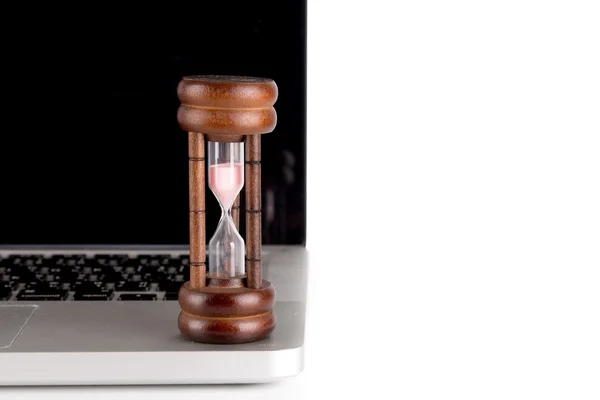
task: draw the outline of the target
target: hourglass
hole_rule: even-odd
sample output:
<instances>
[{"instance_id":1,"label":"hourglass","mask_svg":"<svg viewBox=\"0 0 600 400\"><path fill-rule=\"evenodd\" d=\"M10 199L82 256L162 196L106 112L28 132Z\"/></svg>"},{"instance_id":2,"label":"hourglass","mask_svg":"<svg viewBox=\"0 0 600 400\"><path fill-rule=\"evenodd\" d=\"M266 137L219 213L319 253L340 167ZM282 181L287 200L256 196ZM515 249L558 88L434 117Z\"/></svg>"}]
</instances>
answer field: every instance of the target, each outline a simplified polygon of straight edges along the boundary
<instances>
[{"instance_id":1,"label":"hourglass","mask_svg":"<svg viewBox=\"0 0 600 400\"><path fill-rule=\"evenodd\" d=\"M245 272L245 245L243 239L239 234L231 213L233 204L244 184L243 155L244 143L232 143L208 142L209 187L217 199L222 213L215 233L209 243L209 264L208 278L233 278L237 276L243 276Z\"/></svg>"},{"instance_id":2,"label":"hourglass","mask_svg":"<svg viewBox=\"0 0 600 400\"><path fill-rule=\"evenodd\" d=\"M273 106L279 93L274 80L252 77L211 75L184 77L179 83L177 92L181 103L177 116L180 127L188 132L190 209L190 281L182 284L178 299L182 310L178 319L178 326L183 336L195 342L229 344L251 342L266 338L275 329L276 319L272 309L275 302L275 291L270 282L262 279L261 248L261 135L270 132L275 128L277 116ZM221 216L217 227L208 244L208 270L206 262L205 201L205 165L208 165L208 186L221 207ZM239 232L239 197L245 187L246 221L245 241Z\"/></svg>"}]
</instances>

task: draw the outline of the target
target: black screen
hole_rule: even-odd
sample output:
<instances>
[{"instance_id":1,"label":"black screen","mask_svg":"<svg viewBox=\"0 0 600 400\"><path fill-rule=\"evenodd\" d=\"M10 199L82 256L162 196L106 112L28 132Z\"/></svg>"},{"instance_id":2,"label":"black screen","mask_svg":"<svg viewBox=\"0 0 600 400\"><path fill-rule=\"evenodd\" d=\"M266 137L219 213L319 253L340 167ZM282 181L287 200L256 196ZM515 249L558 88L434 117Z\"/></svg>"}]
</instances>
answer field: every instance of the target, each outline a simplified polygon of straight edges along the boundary
<instances>
[{"instance_id":1,"label":"black screen","mask_svg":"<svg viewBox=\"0 0 600 400\"><path fill-rule=\"evenodd\" d=\"M305 239L305 121L306 5L304 1L224 2L196 2L191 5L166 2L135 9L86 5L82 8L31 5L24 9L3 13L12 26L3 28L6 40L2 58L2 114L0 140L0 244L184 244L189 242L187 134L179 128L176 118L179 101L175 93L178 82L184 75L203 74L251 75L275 79L279 88L277 128L262 139L263 244L302 244ZM207 237L212 236L221 211L211 192L207 190Z\"/></svg>"}]
</instances>

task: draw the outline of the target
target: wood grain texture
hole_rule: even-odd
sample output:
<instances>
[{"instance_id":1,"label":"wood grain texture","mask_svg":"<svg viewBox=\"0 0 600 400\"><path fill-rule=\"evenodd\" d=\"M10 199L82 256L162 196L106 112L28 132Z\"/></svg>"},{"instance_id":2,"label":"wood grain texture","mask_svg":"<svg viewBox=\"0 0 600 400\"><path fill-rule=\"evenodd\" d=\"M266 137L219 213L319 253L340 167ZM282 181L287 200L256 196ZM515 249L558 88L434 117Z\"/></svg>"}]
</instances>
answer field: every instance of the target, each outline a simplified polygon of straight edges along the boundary
<instances>
[{"instance_id":1,"label":"wood grain texture","mask_svg":"<svg viewBox=\"0 0 600 400\"><path fill-rule=\"evenodd\" d=\"M217 284L213 285L212 284L200 289L194 289L187 283L183 284L179 292L179 302L182 309L189 314L207 317L224 316L246 316L250 315L261 314L271 310L275 302L275 288L267 281L263 281L261 289L250 289L243 286L243 281L228 287ZM211 281L219 281L217 278Z\"/></svg>"},{"instance_id":2,"label":"wood grain texture","mask_svg":"<svg viewBox=\"0 0 600 400\"><path fill-rule=\"evenodd\" d=\"M204 343L227 344L234 344L251 342L261 340L269 336L276 326L276 317L272 310L275 300L275 291L272 285L267 281L263 281L260 289L250 289L246 287L219 287L211 286L193 289L188 282L181 287L179 294L179 303L182 310L178 319L178 327L183 336L191 340Z\"/></svg>"},{"instance_id":3,"label":"wood grain texture","mask_svg":"<svg viewBox=\"0 0 600 400\"><path fill-rule=\"evenodd\" d=\"M272 132L276 125L277 121L277 115L273 107L257 108L210 108L206 107L198 108L182 104L179 108L177 116L180 127L187 131L202 132L212 137L221 136L258 135ZM225 138L221 141L237 141Z\"/></svg>"},{"instance_id":4,"label":"wood grain texture","mask_svg":"<svg viewBox=\"0 0 600 400\"><path fill-rule=\"evenodd\" d=\"M189 204L190 208L189 213L190 235L190 283L193 288L200 288L206 286L206 248L205 207L205 161L204 134L191 132L188 135L189 177Z\"/></svg>"},{"instance_id":5,"label":"wood grain texture","mask_svg":"<svg viewBox=\"0 0 600 400\"><path fill-rule=\"evenodd\" d=\"M206 135L207 140L213 142L224 142L228 143L237 142L244 142L245 140L245 135Z\"/></svg>"},{"instance_id":6,"label":"wood grain texture","mask_svg":"<svg viewBox=\"0 0 600 400\"><path fill-rule=\"evenodd\" d=\"M235 287L245 287L245 274L241 277L216 278L207 278L207 286L215 288L224 287L232 288Z\"/></svg>"},{"instance_id":7,"label":"wood grain texture","mask_svg":"<svg viewBox=\"0 0 600 400\"><path fill-rule=\"evenodd\" d=\"M184 77L178 84L177 93L181 103L177 115L180 127L186 131L201 132L209 137L210 141L243 141L243 135L253 135L269 133L274 129L277 122L277 115L273 106L278 97L278 88L274 81L266 78L246 77L238 77L215 75L196 75Z\"/></svg>"},{"instance_id":8,"label":"wood grain texture","mask_svg":"<svg viewBox=\"0 0 600 400\"><path fill-rule=\"evenodd\" d=\"M213 75L193 75L184 77L178 84L177 93L181 103L196 107L233 108L256 108L273 107L278 97L278 87L272 79L258 77Z\"/></svg>"},{"instance_id":9,"label":"wood grain texture","mask_svg":"<svg viewBox=\"0 0 600 400\"><path fill-rule=\"evenodd\" d=\"M274 312L271 310L266 313L257 315L237 317L237 316L220 318L196 316L190 315L181 310L178 320L178 327L183 336L193 341L202 343L232 345L253 342L265 339L271 334L276 325L276 318Z\"/></svg>"},{"instance_id":10,"label":"wood grain texture","mask_svg":"<svg viewBox=\"0 0 600 400\"><path fill-rule=\"evenodd\" d=\"M262 245L262 240L261 221L262 217L261 202L261 137L256 135L246 137L245 152L245 176L246 228L246 262L247 284L249 288L256 289L260 289L262 281L261 251Z\"/></svg>"}]
</instances>

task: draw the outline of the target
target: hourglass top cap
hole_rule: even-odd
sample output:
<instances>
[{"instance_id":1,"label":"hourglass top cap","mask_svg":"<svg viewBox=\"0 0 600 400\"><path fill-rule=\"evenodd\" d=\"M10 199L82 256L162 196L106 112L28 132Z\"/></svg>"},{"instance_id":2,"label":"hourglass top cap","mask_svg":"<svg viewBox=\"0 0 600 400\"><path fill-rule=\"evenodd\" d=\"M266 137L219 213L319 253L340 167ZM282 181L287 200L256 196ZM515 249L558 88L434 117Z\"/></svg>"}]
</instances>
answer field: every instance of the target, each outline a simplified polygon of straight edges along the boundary
<instances>
[{"instance_id":1,"label":"hourglass top cap","mask_svg":"<svg viewBox=\"0 0 600 400\"><path fill-rule=\"evenodd\" d=\"M276 83L271 79L259 77L219 75L193 75L183 77L178 86L178 96L182 104L201 107L246 108L253 108L270 107L274 105L278 96L278 89Z\"/></svg>"},{"instance_id":2,"label":"hourglass top cap","mask_svg":"<svg viewBox=\"0 0 600 400\"><path fill-rule=\"evenodd\" d=\"M178 112L178 119L180 127L187 131L222 136L233 136L269 133L274 129L277 121L277 116L273 106L277 100L278 90L276 83L271 79L259 77L219 75L194 75L183 77L179 83L177 89L178 98L181 102Z\"/></svg>"}]
</instances>

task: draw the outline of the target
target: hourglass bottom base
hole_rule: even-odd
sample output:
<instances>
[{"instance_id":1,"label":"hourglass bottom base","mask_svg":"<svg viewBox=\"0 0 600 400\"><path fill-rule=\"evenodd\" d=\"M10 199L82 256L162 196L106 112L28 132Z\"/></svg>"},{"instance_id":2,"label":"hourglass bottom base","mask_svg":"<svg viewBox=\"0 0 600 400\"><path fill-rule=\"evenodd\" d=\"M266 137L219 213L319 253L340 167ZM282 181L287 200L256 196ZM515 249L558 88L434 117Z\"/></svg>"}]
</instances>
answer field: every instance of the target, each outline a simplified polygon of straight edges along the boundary
<instances>
[{"instance_id":1,"label":"hourglass bottom base","mask_svg":"<svg viewBox=\"0 0 600 400\"><path fill-rule=\"evenodd\" d=\"M267 313L259 315L243 317L214 318L191 315L181 311L178 322L180 331L185 337L195 342L211 344L236 344L247 343L262 340L269 336L275 327L275 316L272 310Z\"/></svg>"},{"instance_id":2,"label":"hourglass bottom base","mask_svg":"<svg viewBox=\"0 0 600 400\"><path fill-rule=\"evenodd\" d=\"M220 286L209 286L202 288L191 288L188 281L181 288L179 294L179 302L182 309L178 319L178 327L183 336L195 342L217 344L235 344L252 342L264 339L269 336L276 326L276 317L272 310L275 300L275 290L269 282L263 280L262 289L249 289L243 286L226 287Z\"/></svg>"}]
</instances>

